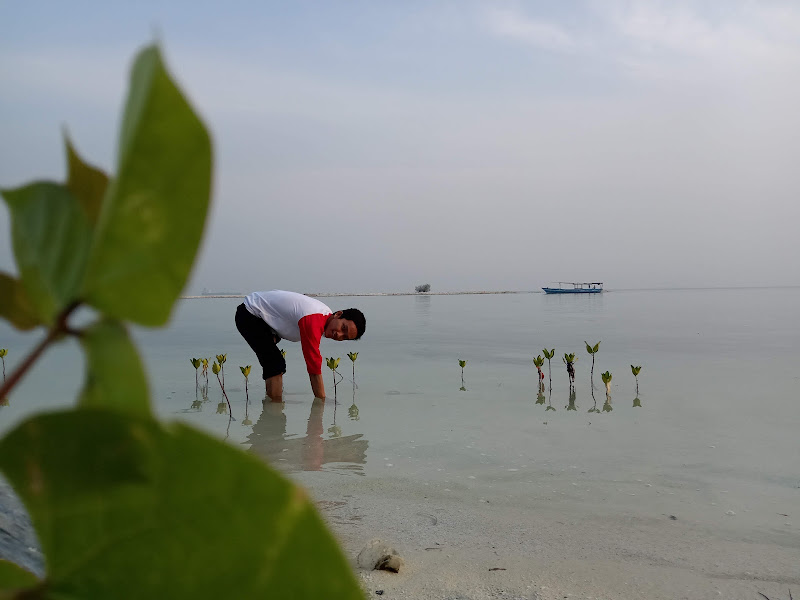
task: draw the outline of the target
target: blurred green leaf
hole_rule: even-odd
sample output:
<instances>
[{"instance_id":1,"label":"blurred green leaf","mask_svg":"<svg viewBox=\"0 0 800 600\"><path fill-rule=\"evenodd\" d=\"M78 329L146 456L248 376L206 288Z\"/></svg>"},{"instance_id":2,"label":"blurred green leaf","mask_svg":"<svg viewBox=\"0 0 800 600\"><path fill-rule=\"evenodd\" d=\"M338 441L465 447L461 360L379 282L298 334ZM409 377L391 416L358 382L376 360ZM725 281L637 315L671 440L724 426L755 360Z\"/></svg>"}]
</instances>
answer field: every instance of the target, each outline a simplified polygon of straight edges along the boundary
<instances>
[{"instance_id":1,"label":"blurred green leaf","mask_svg":"<svg viewBox=\"0 0 800 600\"><path fill-rule=\"evenodd\" d=\"M36 311L21 282L7 274L0 272L0 316L8 321L16 328L22 330L28 330L42 324L41 320L36 316Z\"/></svg>"},{"instance_id":2,"label":"blurred green leaf","mask_svg":"<svg viewBox=\"0 0 800 600\"><path fill-rule=\"evenodd\" d=\"M39 583L39 579L33 574L12 562L0 559L0 592L33 587ZM0 593L0 598L5 597Z\"/></svg>"},{"instance_id":3,"label":"blurred green leaf","mask_svg":"<svg viewBox=\"0 0 800 600\"><path fill-rule=\"evenodd\" d=\"M37 317L48 324L52 324L57 314L78 298L83 283L90 243L92 239L88 219L75 198L65 186L50 182L36 182L21 188L1 191L10 210L13 248L22 283Z\"/></svg>"},{"instance_id":4,"label":"blurred green leaf","mask_svg":"<svg viewBox=\"0 0 800 600\"><path fill-rule=\"evenodd\" d=\"M84 162L75 149L68 135L65 133L65 142L68 166L68 174L67 187L82 207L91 225L95 225L98 220L103 203L104 196L109 182L108 176L102 171Z\"/></svg>"},{"instance_id":5,"label":"blurred green leaf","mask_svg":"<svg viewBox=\"0 0 800 600\"><path fill-rule=\"evenodd\" d=\"M117 172L107 193L90 260L86 286L86 299L93 306L111 316L145 325L162 325L167 321L173 305L186 282L200 241L210 198L212 152L207 131L165 69L158 49L151 45L139 54L132 70L131 81L120 137Z\"/></svg>"},{"instance_id":6,"label":"blurred green leaf","mask_svg":"<svg viewBox=\"0 0 800 600\"><path fill-rule=\"evenodd\" d=\"M89 409L43 415L26 421L0 441L0 467L21 496L31 516L47 561L47 598L113 598L117 600L220 598L363 598L351 569L305 493L255 458L183 425L162 427L154 421L107 410Z\"/></svg>"},{"instance_id":7,"label":"blurred green leaf","mask_svg":"<svg viewBox=\"0 0 800 600\"><path fill-rule=\"evenodd\" d=\"M106 407L146 416L150 413L148 389L146 375L139 355L125 327L117 321L105 319L89 327L79 339L85 352L87 362L85 383L78 405L86 407Z\"/></svg>"}]
</instances>

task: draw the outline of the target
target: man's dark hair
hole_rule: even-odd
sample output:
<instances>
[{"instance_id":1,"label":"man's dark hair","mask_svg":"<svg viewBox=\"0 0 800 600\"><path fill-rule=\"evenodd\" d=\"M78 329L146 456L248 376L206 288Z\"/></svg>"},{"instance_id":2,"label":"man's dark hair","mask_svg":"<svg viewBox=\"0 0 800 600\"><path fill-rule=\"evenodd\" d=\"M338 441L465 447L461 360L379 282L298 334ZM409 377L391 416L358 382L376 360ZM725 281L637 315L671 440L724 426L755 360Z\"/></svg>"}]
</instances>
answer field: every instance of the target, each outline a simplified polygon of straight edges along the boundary
<instances>
[{"instance_id":1,"label":"man's dark hair","mask_svg":"<svg viewBox=\"0 0 800 600\"><path fill-rule=\"evenodd\" d=\"M366 325L365 316L359 309L353 308L349 308L342 311L341 318L344 319L350 320L355 324L357 331L356 340L361 338L365 330Z\"/></svg>"}]
</instances>

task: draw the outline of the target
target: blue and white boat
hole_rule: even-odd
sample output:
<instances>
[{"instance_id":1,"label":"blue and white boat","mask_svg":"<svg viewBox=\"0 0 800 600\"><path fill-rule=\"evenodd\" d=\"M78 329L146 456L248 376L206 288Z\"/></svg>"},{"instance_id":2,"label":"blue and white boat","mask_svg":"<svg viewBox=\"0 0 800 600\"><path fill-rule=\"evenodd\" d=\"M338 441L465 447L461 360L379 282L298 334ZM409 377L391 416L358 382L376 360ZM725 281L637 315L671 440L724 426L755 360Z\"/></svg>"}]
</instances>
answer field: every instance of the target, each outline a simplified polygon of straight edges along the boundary
<instances>
[{"instance_id":1,"label":"blue and white boat","mask_svg":"<svg viewBox=\"0 0 800 600\"><path fill-rule=\"evenodd\" d=\"M601 293L603 290L603 282L557 282L557 287L544 287L542 288L546 294L588 294Z\"/></svg>"}]
</instances>

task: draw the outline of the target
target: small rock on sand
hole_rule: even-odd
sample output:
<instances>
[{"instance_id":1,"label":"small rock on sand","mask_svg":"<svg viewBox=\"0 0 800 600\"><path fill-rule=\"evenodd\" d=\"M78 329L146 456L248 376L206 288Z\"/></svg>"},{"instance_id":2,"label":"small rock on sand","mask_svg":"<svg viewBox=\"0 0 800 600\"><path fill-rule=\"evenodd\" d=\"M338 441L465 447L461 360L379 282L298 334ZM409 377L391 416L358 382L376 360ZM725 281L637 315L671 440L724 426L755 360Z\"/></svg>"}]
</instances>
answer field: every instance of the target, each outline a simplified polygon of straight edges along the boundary
<instances>
[{"instance_id":1,"label":"small rock on sand","mask_svg":"<svg viewBox=\"0 0 800 600\"><path fill-rule=\"evenodd\" d=\"M370 570L386 570L398 573L404 562L395 549L385 542L379 539L373 539L359 552L357 559L357 563L360 568Z\"/></svg>"}]
</instances>

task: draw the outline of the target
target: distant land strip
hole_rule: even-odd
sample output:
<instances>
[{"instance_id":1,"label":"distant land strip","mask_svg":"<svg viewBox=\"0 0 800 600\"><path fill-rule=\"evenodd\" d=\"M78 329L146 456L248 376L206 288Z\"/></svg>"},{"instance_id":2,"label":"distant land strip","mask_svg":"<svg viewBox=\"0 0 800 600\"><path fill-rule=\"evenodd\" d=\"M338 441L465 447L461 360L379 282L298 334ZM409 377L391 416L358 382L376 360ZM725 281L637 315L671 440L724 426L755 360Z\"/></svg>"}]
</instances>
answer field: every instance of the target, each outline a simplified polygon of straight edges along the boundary
<instances>
[{"instance_id":1,"label":"distant land strip","mask_svg":"<svg viewBox=\"0 0 800 600\"><path fill-rule=\"evenodd\" d=\"M305 293L304 295L311 297L368 297L373 296L377 297L388 296L423 296L446 295L488 295L511 294L521 294L544 293L541 291L516 291L507 290L503 291L466 291L444 292L387 292L365 293ZM245 294L209 294L207 295L192 295L180 296L181 299L231 298L244 298Z\"/></svg>"}]
</instances>

